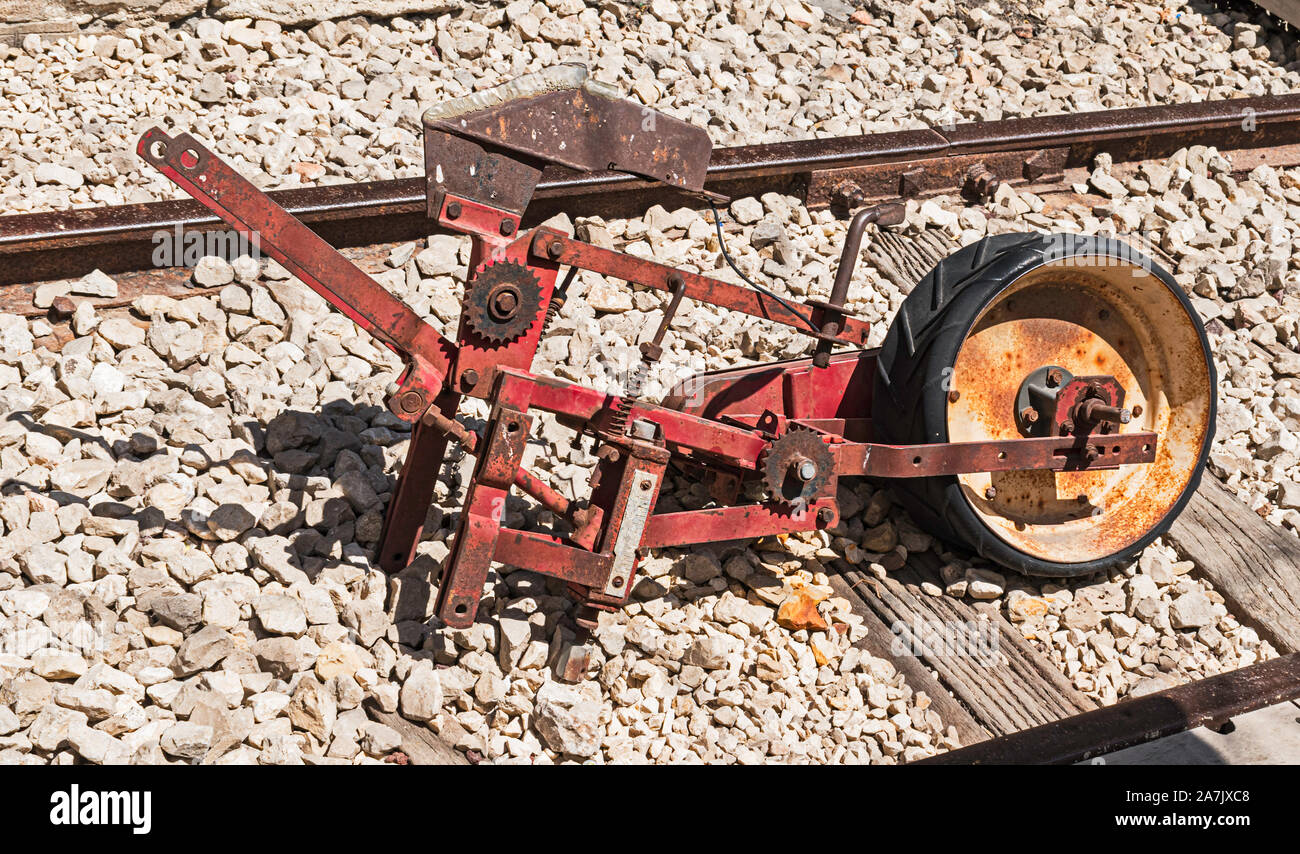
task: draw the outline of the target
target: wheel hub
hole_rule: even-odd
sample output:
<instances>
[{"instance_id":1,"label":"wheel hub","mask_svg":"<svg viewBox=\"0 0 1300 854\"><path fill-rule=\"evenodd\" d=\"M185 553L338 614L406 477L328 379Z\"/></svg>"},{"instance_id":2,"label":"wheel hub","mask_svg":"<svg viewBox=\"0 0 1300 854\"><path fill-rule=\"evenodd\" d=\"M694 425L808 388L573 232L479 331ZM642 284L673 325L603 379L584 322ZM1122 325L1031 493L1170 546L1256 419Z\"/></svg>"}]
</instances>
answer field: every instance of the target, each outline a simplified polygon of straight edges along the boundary
<instances>
[{"instance_id":1,"label":"wheel hub","mask_svg":"<svg viewBox=\"0 0 1300 854\"><path fill-rule=\"evenodd\" d=\"M1063 436L1067 435L1086 436L1094 432L1108 435L1132 420L1133 411L1122 407L1126 392L1122 384L1112 375L1075 376L1065 368L1055 365L1046 365L1031 372L1022 383L1015 399L1015 420L1021 433L1028 437Z\"/></svg>"}]
</instances>

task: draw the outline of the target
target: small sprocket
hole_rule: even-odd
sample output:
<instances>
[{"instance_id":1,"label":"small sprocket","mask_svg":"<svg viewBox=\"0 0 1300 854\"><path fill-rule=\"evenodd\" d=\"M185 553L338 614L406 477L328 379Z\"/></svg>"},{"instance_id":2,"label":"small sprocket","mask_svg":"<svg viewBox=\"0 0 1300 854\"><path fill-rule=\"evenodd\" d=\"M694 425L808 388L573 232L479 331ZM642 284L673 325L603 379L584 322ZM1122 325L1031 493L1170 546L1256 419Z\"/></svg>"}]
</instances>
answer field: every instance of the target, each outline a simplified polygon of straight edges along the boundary
<instances>
[{"instance_id":1,"label":"small sprocket","mask_svg":"<svg viewBox=\"0 0 1300 854\"><path fill-rule=\"evenodd\" d=\"M490 262L478 271L467 287L464 304L464 318L469 328L480 337L494 344L506 343L515 339L527 332L537 320L541 307L541 291L540 280L528 267L513 260Z\"/></svg>"},{"instance_id":2,"label":"small sprocket","mask_svg":"<svg viewBox=\"0 0 1300 854\"><path fill-rule=\"evenodd\" d=\"M771 499L790 505L806 504L825 487L834 470L834 457L818 433L809 429L792 425L788 432L771 442L759 458L759 470Z\"/></svg>"}]
</instances>

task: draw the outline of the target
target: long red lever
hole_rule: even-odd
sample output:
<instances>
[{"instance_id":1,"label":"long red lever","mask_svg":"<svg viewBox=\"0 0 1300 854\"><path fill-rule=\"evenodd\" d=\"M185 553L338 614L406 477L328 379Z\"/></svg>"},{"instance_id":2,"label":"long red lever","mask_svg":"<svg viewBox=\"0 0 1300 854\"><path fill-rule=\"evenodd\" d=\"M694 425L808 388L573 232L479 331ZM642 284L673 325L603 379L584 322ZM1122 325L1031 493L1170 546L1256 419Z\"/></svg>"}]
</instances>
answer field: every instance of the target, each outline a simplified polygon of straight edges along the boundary
<instances>
[{"instance_id":1,"label":"long red lever","mask_svg":"<svg viewBox=\"0 0 1300 854\"><path fill-rule=\"evenodd\" d=\"M404 303L343 256L336 249L186 133L171 137L157 127L144 132L137 145L137 153L223 220L254 241L258 247L377 339L402 357L407 366L387 404L397 417L414 423L434 401L450 371L457 348Z\"/></svg>"}]
</instances>

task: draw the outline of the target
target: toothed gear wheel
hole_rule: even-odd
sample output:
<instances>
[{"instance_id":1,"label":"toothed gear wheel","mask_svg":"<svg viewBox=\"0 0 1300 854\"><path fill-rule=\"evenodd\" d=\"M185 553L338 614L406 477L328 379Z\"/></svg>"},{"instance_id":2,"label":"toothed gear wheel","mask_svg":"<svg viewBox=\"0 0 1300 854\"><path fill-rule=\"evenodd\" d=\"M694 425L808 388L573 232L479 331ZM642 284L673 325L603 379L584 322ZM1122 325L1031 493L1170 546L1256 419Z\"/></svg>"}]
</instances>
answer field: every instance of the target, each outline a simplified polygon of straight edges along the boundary
<instances>
[{"instance_id":1,"label":"toothed gear wheel","mask_svg":"<svg viewBox=\"0 0 1300 854\"><path fill-rule=\"evenodd\" d=\"M467 288L464 306L465 320L470 329L485 340L498 344L512 341L527 332L536 321L541 308L541 287L539 278L524 265L512 260L492 262L480 269Z\"/></svg>"},{"instance_id":2,"label":"toothed gear wheel","mask_svg":"<svg viewBox=\"0 0 1300 854\"><path fill-rule=\"evenodd\" d=\"M804 428L792 427L787 433L772 441L760 457L759 470L769 494L774 499L789 505L806 504L826 486L834 467L833 454L817 432Z\"/></svg>"}]
</instances>

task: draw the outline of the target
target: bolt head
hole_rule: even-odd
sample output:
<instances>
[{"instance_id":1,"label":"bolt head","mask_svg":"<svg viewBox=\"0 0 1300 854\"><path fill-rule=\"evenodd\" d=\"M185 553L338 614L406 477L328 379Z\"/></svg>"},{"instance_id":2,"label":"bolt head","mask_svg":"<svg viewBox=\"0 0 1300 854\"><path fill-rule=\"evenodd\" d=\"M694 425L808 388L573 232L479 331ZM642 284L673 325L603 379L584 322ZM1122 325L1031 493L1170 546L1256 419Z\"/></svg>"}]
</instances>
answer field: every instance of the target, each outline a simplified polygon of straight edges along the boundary
<instances>
[{"instance_id":1,"label":"bolt head","mask_svg":"<svg viewBox=\"0 0 1300 854\"><path fill-rule=\"evenodd\" d=\"M958 401L960 397L960 391L954 389L948 392L947 398L950 403L954 403Z\"/></svg>"},{"instance_id":2,"label":"bolt head","mask_svg":"<svg viewBox=\"0 0 1300 854\"><path fill-rule=\"evenodd\" d=\"M797 465L797 476L802 480L806 482L812 480L817 474L817 468L814 462L810 460L804 460Z\"/></svg>"},{"instance_id":3,"label":"bolt head","mask_svg":"<svg viewBox=\"0 0 1300 854\"><path fill-rule=\"evenodd\" d=\"M456 219L460 217L462 212L462 206L457 202L452 202L446 205L446 215L448 219Z\"/></svg>"},{"instance_id":4,"label":"bolt head","mask_svg":"<svg viewBox=\"0 0 1300 854\"><path fill-rule=\"evenodd\" d=\"M401 408L404 412L411 413L416 412L421 406L424 400L423 396L419 391L411 390L402 395L399 402Z\"/></svg>"},{"instance_id":5,"label":"bolt head","mask_svg":"<svg viewBox=\"0 0 1300 854\"><path fill-rule=\"evenodd\" d=\"M1038 419L1039 415L1037 410L1032 407L1026 407L1020 411L1021 419L1028 423L1035 423Z\"/></svg>"},{"instance_id":6,"label":"bolt head","mask_svg":"<svg viewBox=\"0 0 1300 854\"><path fill-rule=\"evenodd\" d=\"M991 500L995 499L997 495L997 491L995 487L989 486L985 491L985 497L987 500Z\"/></svg>"},{"instance_id":7,"label":"bolt head","mask_svg":"<svg viewBox=\"0 0 1300 854\"><path fill-rule=\"evenodd\" d=\"M516 226L512 219L502 219L499 225L499 231L504 236L512 235L515 231Z\"/></svg>"}]
</instances>

